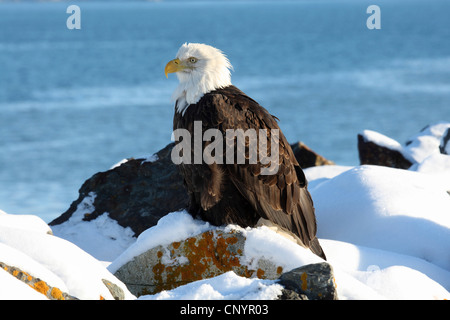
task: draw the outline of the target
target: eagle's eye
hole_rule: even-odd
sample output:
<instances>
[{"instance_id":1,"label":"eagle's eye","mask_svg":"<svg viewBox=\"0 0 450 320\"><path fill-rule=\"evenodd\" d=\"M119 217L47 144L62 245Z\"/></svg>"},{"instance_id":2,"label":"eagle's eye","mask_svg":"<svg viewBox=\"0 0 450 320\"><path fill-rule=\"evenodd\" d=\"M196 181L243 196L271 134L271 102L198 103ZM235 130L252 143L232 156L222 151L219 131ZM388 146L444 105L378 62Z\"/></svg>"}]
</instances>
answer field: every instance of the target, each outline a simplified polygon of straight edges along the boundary
<instances>
[{"instance_id":1,"label":"eagle's eye","mask_svg":"<svg viewBox=\"0 0 450 320\"><path fill-rule=\"evenodd\" d=\"M191 57L187 60L191 63L195 63L199 60L198 59L194 57Z\"/></svg>"}]
</instances>

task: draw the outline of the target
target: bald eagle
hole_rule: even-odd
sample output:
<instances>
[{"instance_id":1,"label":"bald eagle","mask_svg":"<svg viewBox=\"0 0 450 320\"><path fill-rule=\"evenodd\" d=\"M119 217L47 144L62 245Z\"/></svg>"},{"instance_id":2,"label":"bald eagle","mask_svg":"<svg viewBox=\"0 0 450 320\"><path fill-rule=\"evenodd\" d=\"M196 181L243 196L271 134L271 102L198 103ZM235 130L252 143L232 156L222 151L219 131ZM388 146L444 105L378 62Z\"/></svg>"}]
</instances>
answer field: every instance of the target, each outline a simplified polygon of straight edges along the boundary
<instances>
[{"instance_id":1,"label":"bald eagle","mask_svg":"<svg viewBox=\"0 0 450 320\"><path fill-rule=\"evenodd\" d=\"M278 119L232 84L230 70L232 66L223 52L209 45L194 43L185 43L180 48L175 59L168 62L165 68L165 75L175 72L180 82L172 97L175 102L175 111L173 123L174 130L183 129L194 135L195 123L200 123L199 127L202 135L210 129L219 130L224 137L231 130L255 130L265 133L258 143L251 144L250 138L238 139L236 135L231 139L222 140L224 147L217 149L222 151L229 147L234 151L232 161L223 155L214 154L215 162L202 160L196 162L190 161L180 162L179 168L189 195L188 212L214 225L237 224L243 227L252 227L262 224L274 226L289 234L302 246L308 248L319 257L326 259L325 255L316 236L317 227L313 202L307 188L307 180L277 122ZM276 171L264 170L269 168L269 163L260 157L255 160L249 156L256 149L257 156L268 151L277 143ZM203 151L214 142L213 139L202 139L199 146ZM194 159L195 138L191 136L192 147L189 151ZM237 161L238 152L244 153L244 162ZM272 132L278 132L278 136Z\"/></svg>"}]
</instances>

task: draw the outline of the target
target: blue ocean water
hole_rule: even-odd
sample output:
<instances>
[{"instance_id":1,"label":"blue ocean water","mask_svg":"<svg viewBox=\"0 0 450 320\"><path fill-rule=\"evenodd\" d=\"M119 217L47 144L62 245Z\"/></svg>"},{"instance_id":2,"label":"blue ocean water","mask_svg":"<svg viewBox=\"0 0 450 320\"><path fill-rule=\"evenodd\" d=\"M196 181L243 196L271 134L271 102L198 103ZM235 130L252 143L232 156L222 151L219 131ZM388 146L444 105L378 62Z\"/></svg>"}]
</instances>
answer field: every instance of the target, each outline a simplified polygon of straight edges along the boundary
<instances>
[{"instance_id":1,"label":"blue ocean water","mask_svg":"<svg viewBox=\"0 0 450 320\"><path fill-rule=\"evenodd\" d=\"M170 96L177 83L175 76L166 79L163 72L165 64L174 57L183 42L204 42L220 48L228 55L234 67L232 78L234 83L280 119L281 128L290 142L302 141L319 153L341 165L358 165L357 133L365 129L375 130L403 142L431 122L450 121L450 2L446 0L424 1L386 0L376 1L381 10L381 30L368 30L366 8L374 2L361 0L321 1L206 1L134 2L0 3L0 209L9 213L38 215L48 222L60 215L77 197L80 185L98 171L104 171L124 158L151 155L171 141L173 106ZM81 30L69 30L66 26L68 4L78 4L81 10Z\"/></svg>"}]
</instances>

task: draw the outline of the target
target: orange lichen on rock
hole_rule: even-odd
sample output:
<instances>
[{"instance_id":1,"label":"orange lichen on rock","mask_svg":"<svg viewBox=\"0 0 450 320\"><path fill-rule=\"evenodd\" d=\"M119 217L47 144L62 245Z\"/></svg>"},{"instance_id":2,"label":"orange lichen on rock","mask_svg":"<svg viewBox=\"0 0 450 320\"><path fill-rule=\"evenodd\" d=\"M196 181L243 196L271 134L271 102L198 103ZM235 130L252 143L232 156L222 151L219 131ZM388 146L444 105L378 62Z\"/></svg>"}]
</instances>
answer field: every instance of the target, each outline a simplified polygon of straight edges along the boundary
<instances>
[{"instance_id":1,"label":"orange lichen on rock","mask_svg":"<svg viewBox=\"0 0 450 320\"><path fill-rule=\"evenodd\" d=\"M256 273L256 276L261 279L263 279L265 272L265 271L259 268L258 269Z\"/></svg>"},{"instance_id":2,"label":"orange lichen on rock","mask_svg":"<svg viewBox=\"0 0 450 320\"><path fill-rule=\"evenodd\" d=\"M337 285L335 277L332 278L334 287L337 288Z\"/></svg>"},{"instance_id":3,"label":"orange lichen on rock","mask_svg":"<svg viewBox=\"0 0 450 320\"><path fill-rule=\"evenodd\" d=\"M178 249L181 243L182 242L173 242L172 245L174 249Z\"/></svg>"},{"instance_id":4,"label":"orange lichen on rock","mask_svg":"<svg viewBox=\"0 0 450 320\"><path fill-rule=\"evenodd\" d=\"M0 267L6 271L19 280L23 282L33 289L50 299L66 300L67 299L75 299L75 298L63 292L58 288L49 286L46 282L38 278L33 276L22 270L16 267L7 265L0 261Z\"/></svg>"},{"instance_id":5,"label":"orange lichen on rock","mask_svg":"<svg viewBox=\"0 0 450 320\"><path fill-rule=\"evenodd\" d=\"M137 296L144 294L154 294L164 290L170 290L187 283L216 276L231 271L242 277L257 277L263 279L276 279L281 275L283 268L266 259L249 259L243 256L246 238L245 233L238 230L225 231L216 229L205 232L189 238L166 245L162 245L152 248L131 260L115 272L115 276L127 285L131 292Z\"/></svg>"},{"instance_id":6,"label":"orange lichen on rock","mask_svg":"<svg viewBox=\"0 0 450 320\"><path fill-rule=\"evenodd\" d=\"M53 288L52 288L50 293L51 297L57 300L65 300L63 294L61 290L55 287Z\"/></svg>"},{"instance_id":7,"label":"orange lichen on rock","mask_svg":"<svg viewBox=\"0 0 450 320\"><path fill-rule=\"evenodd\" d=\"M233 244L237 243L238 239L235 237L228 237L226 240L227 244Z\"/></svg>"},{"instance_id":8,"label":"orange lichen on rock","mask_svg":"<svg viewBox=\"0 0 450 320\"><path fill-rule=\"evenodd\" d=\"M169 245L163 264L163 253L160 249L156 252L157 262L152 268L153 273L153 277L152 281L155 286L155 292L172 289L177 286L190 282L207 278L213 277L232 270L236 268L246 269L246 267L241 266L239 258L241 254L242 250L230 250L231 247L239 241L235 235L212 231L208 231L198 236L189 238L182 242L175 242ZM175 263L181 258L189 263ZM167 261L174 261L173 264L167 263Z\"/></svg>"},{"instance_id":9,"label":"orange lichen on rock","mask_svg":"<svg viewBox=\"0 0 450 320\"><path fill-rule=\"evenodd\" d=\"M306 272L303 272L301 276L302 286L302 290L305 291L308 289L307 280L307 276L308 276Z\"/></svg>"},{"instance_id":10,"label":"orange lichen on rock","mask_svg":"<svg viewBox=\"0 0 450 320\"><path fill-rule=\"evenodd\" d=\"M45 295L47 295L48 290L49 292L49 286L42 280L35 283L34 282L33 288L37 291Z\"/></svg>"}]
</instances>

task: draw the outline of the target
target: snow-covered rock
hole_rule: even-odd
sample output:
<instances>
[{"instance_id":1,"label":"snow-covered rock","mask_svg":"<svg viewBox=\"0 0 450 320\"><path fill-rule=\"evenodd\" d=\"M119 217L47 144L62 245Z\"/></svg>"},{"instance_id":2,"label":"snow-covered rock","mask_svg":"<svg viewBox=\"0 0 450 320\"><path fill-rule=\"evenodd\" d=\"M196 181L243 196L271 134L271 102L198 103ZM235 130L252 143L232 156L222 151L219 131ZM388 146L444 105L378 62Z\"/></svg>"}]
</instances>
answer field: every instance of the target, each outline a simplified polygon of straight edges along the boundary
<instances>
[{"instance_id":1,"label":"snow-covered rock","mask_svg":"<svg viewBox=\"0 0 450 320\"><path fill-rule=\"evenodd\" d=\"M417 134L413 136L407 141L403 147L404 153L407 154L414 159L416 163L421 163L428 157L436 153L440 153L440 147L442 138L443 139L446 132L450 127L450 123L446 122L441 122L431 125L429 125L424 128Z\"/></svg>"},{"instance_id":2,"label":"snow-covered rock","mask_svg":"<svg viewBox=\"0 0 450 320\"><path fill-rule=\"evenodd\" d=\"M389 248L379 249L353 244L349 242L320 238L321 243L327 255L328 262L333 266L339 299L405 299L413 297L420 299L448 299L450 295L448 291L450 287L450 271L415 256L393 252ZM318 262L319 258L312 253L266 227L244 229L247 237L242 260L244 263L254 261L263 257L283 265L285 271L304 265ZM151 239L157 239L166 244L180 239L179 232L183 232L182 236L192 236L201 232L215 227L207 226L204 222L193 219L185 212L176 212L163 217L157 225L148 230L148 234L143 233L141 238L110 265L110 271L114 271L136 256L160 242ZM235 274L231 276L229 274L194 282L168 291L163 291L155 295L144 295L138 299L183 299L187 298L206 299L227 299L230 284L223 284L223 278L230 277L237 283L247 282L242 277ZM397 277L392 286L384 282L382 275L390 275L394 266L402 266L412 272L405 272L402 277ZM257 283L262 287L277 284L268 280L254 279L247 284L252 287ZM412 291L402 290L403 286L412 286L411 283L420 283L421 286ZM399 238L405 230L400 227ZM247 292L248 288L241 288L242 292ZM378 224L376 217L372 222ZM235 228L234 225L226 228ZM234 292L233 298L238 294ZM155 238L148 235L154 234ZM432 239L434 234L429 234ZM177 232L171 232L172 228Z\"/></svg>"},{"instance_id":3,"label":"snow-covered rock","mask_svg":"<svg viewBox=\"0 0 450 320\"><path fill-rule=\"evenodd\" d=\"M42 219L37 216L33 215L12 215L0 210L0 226L14 228L23 230L27 230L39 232L46 234L52 234L52 230Z\"/></svg>"},{"instance_id":4,"label":"snow-covered rock","mask_svg":"<svg viewBox=\"0 0 450 320\"><path fill-rule=\"evenodd\" d=\"M0 262L20 269L34 278L39 278L49 285L79 299L115 299L108 288L104 283L103 279L120 287L126 299L133 299L134 297L123 284L106 269L101 262L67 240L48 234L48 228L43 227L45 223L34 216L21 216L16 220L17 216L7 215L3 212L0 221ZM21 294L30 298L37 297L30 286L26 289L20 285L19 293L12 287L1 285L0 290L0 296L8 296L12 291L12 297ZM9 279L8 283L18 283L12 279L13 275L5 274L4 269L0 277ZM22 223L17 227L15 221L19 219Z\"/></svg>"},{"instance_id":5,"label":"snow-covered rock","mask_svg":"<svg viewBox=\"0 0 450 320\"><path fill-rule=\"evenodd\" d=\"M438 158L442 163L446 157L450 153L446 152L449 144L450 134L450 123L446 122L440 122L425 127L418 133L412 136L403 144L378 132L371 130L364 130L358 134L358 146L361 164L370 164L416 170L417 166L425 162L429 158ZM434 171L450 170L450 167L437 166ZM435 157L440 154L445 155L442 157Z\"/></svg>"},{"instance_id":6,"label":"snow-covered rock","mask_svg":"<svg viewBox=\"0 0 450 320\"><path fill-rule=\"evenodd\" d=\"M405 169L409 169L413 163L414 165L414 159L404 152L402 146L396 141L375 131L365 130L358 135L358 150L360 162L361 165L366 164L378 165L396 168Z\"/></svg>"},{"instance_id":7,"label":"snow-covered rock","mask_svg":"<svg viewBox=\"0 0 450 320\"><path fill-rule=\"evenodd\" d=\"M239 276L273 280L279 278L281 274L296 267L315 263L323 261L307 249L299 246L284 236L277 233L264 226L257 228L243 228L233 225L225 227L212 227L208 223L194 219L185 211L171 213L162 219L157 225L141 235L136 242L108 267L111 272L129 287L131 292L137 296L173 289L181 284L209 278L231 271ZM327 284L316 288L312 294L316 297L320 296L329 297L327 286L332 280L320 278ZM175 237L176 241L169 240Z\"/></svg>"}]
</instances>

